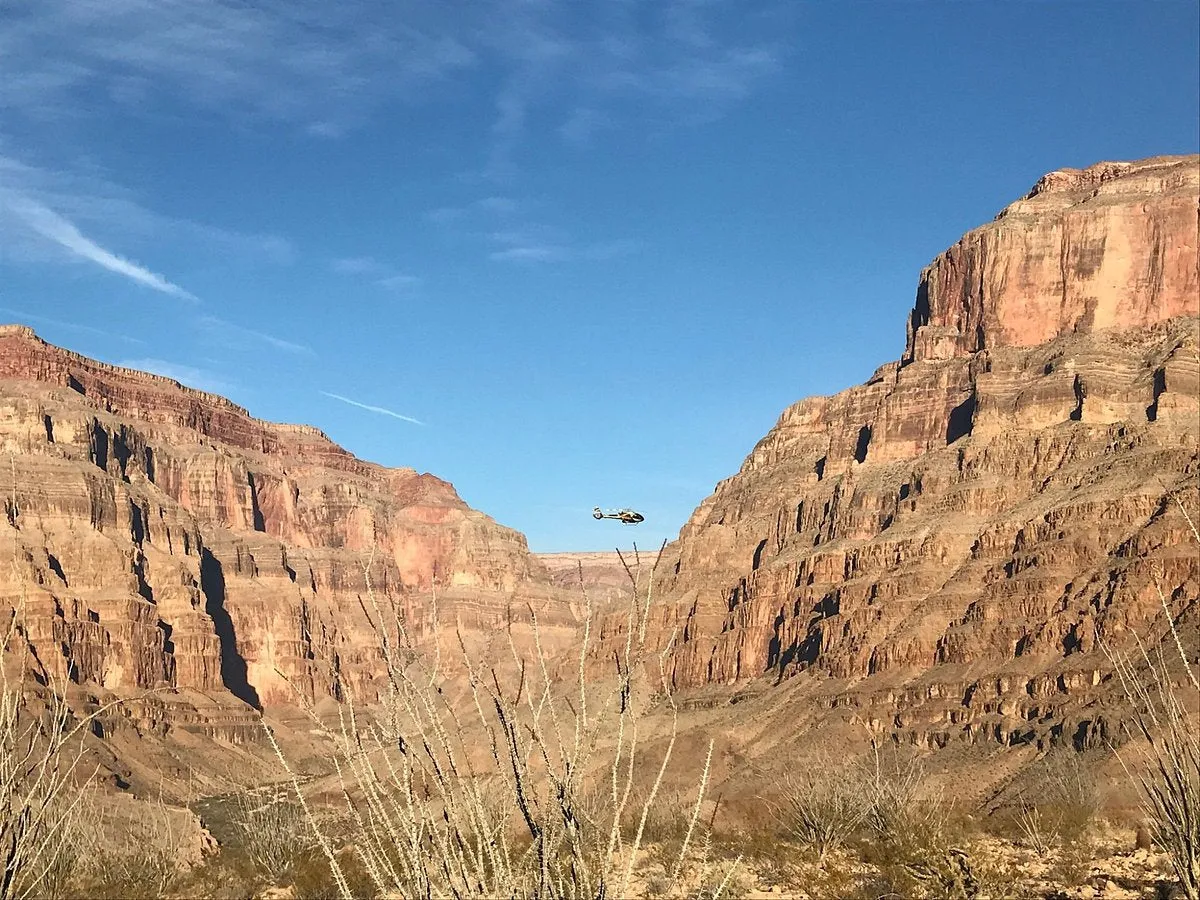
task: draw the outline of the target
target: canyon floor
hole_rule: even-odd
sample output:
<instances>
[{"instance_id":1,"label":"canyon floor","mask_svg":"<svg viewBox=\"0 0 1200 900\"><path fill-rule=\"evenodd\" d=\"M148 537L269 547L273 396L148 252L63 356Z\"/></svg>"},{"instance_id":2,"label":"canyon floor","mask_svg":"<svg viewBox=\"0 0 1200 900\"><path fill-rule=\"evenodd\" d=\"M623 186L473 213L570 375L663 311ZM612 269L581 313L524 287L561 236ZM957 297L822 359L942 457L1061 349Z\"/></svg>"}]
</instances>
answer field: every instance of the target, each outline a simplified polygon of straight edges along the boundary
<instances>
[{"instance_id":1,"label":"canyon floor","mask_svg":"<svg viewBox=\"0 0 1200 900\"><path fill-rule=\"evenodd\" d=\"M885 763L904 773L920 766L922 789L912 795L908 833L894 833L885 839L865 825L847 830L843 840L823 853L796 831L786 803L800 795L786 778L766 783L754 766L727 756L716 763L701 811L701 831L676 868L704 762L702 739L714 733L711 709L699 721L679 723L685 746L676 746L668 779L647 818L641 849L625 896L698 898L719 896L808 900L887 897L1066 898L1167 898L1179 896L1167 855L1149 844L1131 782L1098 751L1082 767L1053 771L1066 754L1049 756L1044 767L1052 781L1039 783L1046 797L1030 801L1027 791L977 804L964 789L964 771L1013 764L997 749L935 762L885 751ZM344 873L352 896L408 896L380 893L355 857L356 836L363 825L349 817L340 795L344 782L329 770L329 758L337 757L336 741L294 716L272 722L286 755L297 758L295 782L283 777L277 760L269 785L245 786L219 795L131 798L106 796L100 805L111 829L130 828L126 817L135 816L146 826L135 845L111 832L65 895L104 898L147 897L283 900L342 896L329 864L295 798L300 791ZM641 722L652 739L645 745L654 762L671 725L664 709L652 709ZM653 784L654 767L639 773L633 792L644 794ZM838 770L839 762L829 758L813 762L813 773ZM270 755L249 749L260 761L259 778L272 767ZM625 827L627 841L639 823L635 808ZM1029 811L1041 816L1041 830L1030 829ZM725 765L734 770L719 779L715 773Z\"/></svg>"}]
</instances>

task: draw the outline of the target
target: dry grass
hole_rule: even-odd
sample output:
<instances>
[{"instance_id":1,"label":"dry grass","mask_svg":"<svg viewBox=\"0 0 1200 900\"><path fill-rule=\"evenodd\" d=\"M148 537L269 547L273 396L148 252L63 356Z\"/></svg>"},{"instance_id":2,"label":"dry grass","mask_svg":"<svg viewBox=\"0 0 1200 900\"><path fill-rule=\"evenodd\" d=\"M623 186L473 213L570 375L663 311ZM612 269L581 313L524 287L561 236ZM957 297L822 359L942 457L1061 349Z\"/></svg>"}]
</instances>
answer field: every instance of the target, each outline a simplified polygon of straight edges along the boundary
<instances>
[{"instance_id":1,"label":"dry grass","mask_svg":"<svg viewBox=\"0 0 1200 900\"><path fill-rule=\"evenodd\" d=\"M291 883L318 846L300 806L286 789L276 787L263 792L248 792L237 796L233 825L239 837L239 848L256 871L268 874L279 883Z\"/></svg>"},{"instance_id":2,"label":"dry grass","mask_svg":"<svg viewBox=\"0 0 1200 900\"><path fill-rule=\"evenodd\" d=\"M151 900L165 896L180 887L186 874L183 849L186 839L177 823L176 817L164 801L160 792L158 799L139 802L139 826L135 833L128 821L105 822L103 798L90 797L89 831L94 831L96 838L89 842L85 863L76 874L75 885L85 888L88 896L101 900L124 898L131 900Z\"/></svg>"},{"instance_id":3,"label":"dry grass","mask_svg":"<svg viewBox=\"0 0 1200 900\"><path fill-rule=\"evenodd\" d=\"M755 836L749 858L765 888L792 883L814 897L921 897L969 898L1004 896L1003 884L981 850L979 836L939 788L931 784L919 759L895 749L885 751L876 746L862 758L832 762L826 757L783 782L779 797L768 802L778 827L776 834Z\"/></svg>"}]
</instances>

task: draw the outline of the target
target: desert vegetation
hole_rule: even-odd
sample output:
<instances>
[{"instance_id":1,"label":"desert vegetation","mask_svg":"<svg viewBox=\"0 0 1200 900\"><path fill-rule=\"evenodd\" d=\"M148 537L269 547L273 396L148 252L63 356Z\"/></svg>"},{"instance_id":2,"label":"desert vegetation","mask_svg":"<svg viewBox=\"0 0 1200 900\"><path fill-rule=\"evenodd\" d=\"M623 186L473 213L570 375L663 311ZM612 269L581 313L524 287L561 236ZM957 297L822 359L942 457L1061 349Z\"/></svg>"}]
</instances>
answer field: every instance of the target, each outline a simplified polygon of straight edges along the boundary
<instances>
[{"instance_id":1,"label":"desert vegetation","mask_svg":"<svg viewBox=\"0 0 1200 900\"><path fill-rule=\"evenodd\" d=\"M0 848L4 866L0 884L0 898L23 898L60 890L77 862L75 838L81 826L82 806L75 788L82 754L79 723L50 683L45 691L34 690L22 674L13 680L0 665L0 793ZM11 615L6 634L6 646L18 633L15 616Z\"/></svg>"},{"instance_id":2,"label":"desert vegetation","mask_svg":"<svg viewBox=\"0 0 1200 900\"><path fill-rule=\"evenodd\" d=\"M589 671L597 612L586 598L578 653L563 678L555 678L534 609L528 608L529 653L519 651L511 622L500 655L481 666L458 630L456 662L466 674L465 690L455 693L445 676L436 609L431 616L433 654L421 654L399 609L385 605L368 581L368 595L386 671L386 691L368 718L351 693L333 738L339 784L353 841L349 857L375 895L550 897L627 896L645 853L647 831L677 739L677 716L664 667L670 643L658 653L646 652L646 625L653 594L653 568L636 557L627 568L636 588L620 622L625 639L609 670L594 678ZM691 856L708 776L707 764L698 777L681 841L667 867L673 884L691 875ZM341 897L355 896L347 863L335 852L331 832L308 803L304 811ZM666 705L672 724L651 749L644 729L645 713L651 704ZM719 897L725 889L720 881L712 894Z\"/></svg>"},{"instance_id":3,"label":"desert vegetation","mask_svg":"<svg viewBox=\"0 0 1200 900\"><path fill-rule=\"evenodd\" d=\"M0 680L0 897L535 897L1142 898L1199 898L1200 740L1194 503L1198 404L1195 242L1197 156L1057 169L922 270L901 356L859 386L794 404L693 514L665 555L558 554L553 567L518 532L471 508L443 478L361 461L313 428L267 423L220 397L48 345L26 326L0 326L0 434L13 487L0 520L0 627L4 643Z\"/></svg>"},{"instance_id":4,"label":"desert vegetation","mask_svg":"<svg viewBox=\"0 0 1200 900\"><path fill-rule=\"evenodd\" d=\"M23 579L16 579L19 587L18 599L5 613L0 648L0 856L4 864L0 876L0 899L5 900L62 893L83 861L79 837L86 831L86 804L79 788L90 780L83 764L85 735L96 715L78 717L67 702L54 670L41 665L30 648L25 629L26 596ZM16 491L15 467L10 458L13 489L5 504L9 526L15 529L19 513ZM20 570L15 539L9 562L14 573Z\"/></svg>"}]
</instances>

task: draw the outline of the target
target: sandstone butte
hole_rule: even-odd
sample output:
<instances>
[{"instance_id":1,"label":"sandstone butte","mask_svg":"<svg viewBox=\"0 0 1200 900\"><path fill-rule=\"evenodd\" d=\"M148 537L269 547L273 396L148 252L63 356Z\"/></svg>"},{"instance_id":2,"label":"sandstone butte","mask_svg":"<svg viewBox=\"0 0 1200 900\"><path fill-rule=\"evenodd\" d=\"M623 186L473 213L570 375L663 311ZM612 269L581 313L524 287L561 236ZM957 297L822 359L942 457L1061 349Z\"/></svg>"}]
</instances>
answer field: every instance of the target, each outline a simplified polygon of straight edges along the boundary
<instances>
[{"instance_id":1,"label":"sandstone butte","mask_svg":"<svg viewBox=\"0 0 1200 900\"><path fill-rule=\"evenodd\" d=\"M444 617L483 630L556 597L547 570L530 555L523 535L466 506L447 481L408 469L389 469L359 460L312 427L264 423L222 397L192 390L166 378L103 364L47 344L23 326L0 326L0 444L4 452L0 554L7 562L0 575L0 595L6 608L24 608L30 642L40 661L69 682L103 689L104 696L128 696L158 688L151 702L127 710L163 733L173 725L235 741L254 735L258 706L339 699L351 688L360 702L372 702L381 667L373 623L400 610L418 634L428 627L432 583L437 579ZM552 603L545 622L575 624L568 604Z\"/></svg>"},{"instance_id":2,"label":"sandstone butte","mask_svg":"<svg viewBox=\"0 0 1200 900\"><path fill-rule=\"evenodd\" d=\"M1198 520L1198 368L1200 156L1109 163L1048 173L1023 197L940 255L921 274L901 359L881 366L864 385L791 405L734 474L701 503L661 560L652 628L660 644L675 640L671 677L678 689L698 689L710 705L774 693L802 698L769 726L783 743L842 720L920 747L953 742L1086 746L1113 735L1105 704L1116 691L1100 642L1126 648L1133 632L1154 643L1168 632L1160 588L1192 656L1196 658L1200 549L1179 504ZM620 633L620 619L606 623L607 641Z\"/></svg>"}]
</instances>

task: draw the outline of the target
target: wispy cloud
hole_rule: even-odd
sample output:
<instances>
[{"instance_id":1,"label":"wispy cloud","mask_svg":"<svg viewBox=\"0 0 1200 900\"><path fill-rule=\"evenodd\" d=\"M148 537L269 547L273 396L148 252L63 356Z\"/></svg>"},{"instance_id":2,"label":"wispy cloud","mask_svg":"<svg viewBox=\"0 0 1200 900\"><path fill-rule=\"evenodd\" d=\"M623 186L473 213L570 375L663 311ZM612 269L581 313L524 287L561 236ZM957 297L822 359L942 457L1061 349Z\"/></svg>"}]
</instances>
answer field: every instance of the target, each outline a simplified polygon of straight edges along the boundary
<instances>
[{"instance_id":1,"label":"wispy cloud","mask_svg":"<svg viewBox=\"0 0 1200 900\"><path fill-rule=\"evenodd\" d=\"M496 261L525 262L547 262L564 259L566 252L564 248L551 245L529 244L520 244L489 253L489 259Z\"/></svg>"},{"instance_id":2,"label":"wispy cloud","mask_svg":"<svg viewBox=\"0 0 1200 900\"><path fill-rule=\"evenodd\" d=\"M564 140L575 145L587 145L594 136L605 130L615 127L614 121L611 115L600 112L590 107L580 106L571 111L564 122L558 128L558 134Z\"/></svg>"},{"instance_id":3,"label":"wispy cloud","mask_svg":"<svg viewBox=\"0 0 1200 900\"><path fill-rule=\"evenodd\" d=\"M155 358L124 359L117 364L123 367L148 372L169 378L187 386L210 393L226 395L236 386L204 370Z\"/></svg>"},{"instance_id":4,"label":"wispy cloud","mask_svg":"<svg viewBox=\"0 0 1200 900\"><path fill-rule=\"evenodd\" d=\"M629 239L620 239L582 244L576 244L566 240L540 239L538 233L556 234L553 229L536 229L494 232L488 236L492 242L501 246L487 253L491 261L533 264L585 260L609 260L637 252L641 245L636 241ZM561 232L556 236L562 238Z\"/></svg>"},{"instance_id":5,"label":"wispy cloud","mask_svg":"<svg viewBox=\"0 0 1200 900\"><path fill-rule=\"evenodd\" d=\"M381 406L366 404L332 392L320 391L321 395L328 397L349 405L374 413L387 416L417 425L425 425L425 423L413 417L402 414Z\"/></svg>"},{"instance_id":6,"label":"wispy cloud","mask_svg":"<svg viewBox=\"0 0 1200 900\"><path fill-rule=\"evenodd\" d=\"M234 324L218 317L207 315L199 317L196 321L199 326L224 343L229 346L244 346L248 344L265 344L277 350L298 355L315 355L309 346L283 339L273 335Z\"/></svg>"},{"instance_id":7,"label":"wispy cloud","mask_svg":"<svg viewBox=\"0 0 1200 900\"><path fill-rule=\"evenodd\" d=\"M384 277L378 280L376 284L384 288L394 290L400 290L415 287L421 283L421 279L417 276L400 273Z\"/></svg>"},{"instance_id":8,"label":"wispy cloud","mask_svg":"<svg viewBox=\"0 0 1200 900\"><path fill-rule=\"evenodd\" d=\"M562 229L539 221L539 212L545 213L544 203L531 198L519 198L503 195L490 195L456 206L441 207L427 212L426 217L458 238L485 242L484 254L492 261L531 264L564 261L572 259L609 258L631 250L632 242L621 240L586 246L577 246Z\"/></svg>"},{"instance_id":9,"label":"wispy cloud","mask_svg":"<svg viewBox=\"0 0 1200 900\"><path fill-rule=\"evenodd\" d=\"M330 269L337 274L368 279L374 284L385 289L398 290L416 287L421 281L420 277L398 271L390 265L369 257L338 258L331 262Z\"/></svg>"},{"instance_id":10,"label":"wispy cloud","mask_svg":"<svg viewBox=\"0 0 1200 900\"><path fill-rule=\"evenodd\" d=\"M76 225L40 202L8 191L0 191L0 204L25 224L31 232L59 246L75 257L85 260L146 287L177 298L193 302L198 300L193 294L162 276L103 247L82 233Z\"/></svg>"},{"instance_id":11,"label":"wispy cloud","mask_svg":"<svg viewBox=\"0 0 1200 900\"><path fill-rule=\"evenodd\" d=\"M23 324L45 326L64 329L103 338L116 340L135 345L145 345L145 341L131 336L112 332L79 323L65 321L39 315L31 314L22 310L0 305L0 312Z\"/></svg>"},{"instance_id":12,"label":"wispy cloud","mask_svg":"<svg viewBox=\"0 0 1200 900\"><path fill-rule=\"evenodd\" d=\"M425 216L429 221L441 226L447 226L462 219L467 212L464 208L451 206L442 206L430 210L425 213Z\"/></svg>"},{"instance_id":13,"label":"wispy cloud","mask_svg":"<svg viewBox=\"0 0 1200 900\"><path fill-rule=\"evenodd\" d=\"M294 263L298 255L297 249L290 240L277 234L261 233L250 233L183 220L157 217L159 223L158 232L166 231L169 235L177 232L180 238L215 248L224 254L237 254L255 262L262 261L283 267Z\"/></svg>"},{"instance_id":14,"label":"wispy cloud","mask_svg":"<svg viewBox=\"0 0 1200 900\"><path fill-rule=\"evenodd\" d=\"M517 200L506 196L488 196L476 201L475 206L480 209L496 215L507 215L517 212L521 205Z\"/></svg>"},{"instance_id":15,"label":"wispy cloud","mask_svg":"<svg viewBox=\"0 0 1200 900\"><path fill-rule=\"evenodd\" d=\"M218 256L226 266L233 260L286 265L294 261L297 252L289 240L277 234L246 232L164 215L146 207L127 190L93 168L57 169L32 165L0 152L0 262L41 263L61 260L63 245L36 231L30 220L38 208L46 209L103 248L112 242L140 246L152 241L158 247L187 249L189 256L205 255ZM3 74L3 63L0 59L0 78Z\"/></svg>"},{"instance_id":16,"label":"wispy cloud","mask_svg":"<svg viewBox=\"0 0 1200 900\"><path fill-rule=\"evenodd\" d=\"M441 15L441 4L428 0L405 0L402 7L364 2L329 3L324 0L271 0L250 4L234 0L42 0L28 4L6 5L5 33L0 39L0 74L9 88L0 93L0 106L29 116L82 115L96 95L145 116L158 99L180 100L230 117L293 122L315 136L335 137L364 119L376 107L390 97L411 98L428 85L473 64L476 55L452 29L460 19Z\"/></svg>"},{"instance_id":17,"label":"wispy cloud","mask_svg":"<svg viewBox=\"0 0 1200 900\"><path fill-rule=\"evenodd\" d=\"M622 238L613 240L593 243L584 246L579 252L582 257L589 260L609 260L634 254L641 250L643 245L639 241Z\"/></svg>"},{"instance_id":18,"label":"wispy cloud","mask_svg":"<svg viewBox=\"0 0 1200 900\"><path fill-rule=\"evenodd\" d=\"M32 265L84 262L135 283L186 302L194 312L196 325L228 346L266 345L291 354L313 354L305 345L233 324L206 312L203 304L194 294L168 278L111 249L108 236L116 234L123 243L144 243L151 238L173 252L186 247L189 257L218 257L226 264L239 252L275 264L287 264L295 257L295 249L287 239L271 234L250 234L160 215L138 203L122 188L93 171L59 171L30 165L0 152L0 264ZM25 315L25 319L140 343L134 339L79 325ZM103 230L104 240L92 234L92 230Z\"/></svg>"},{"instance_id":19,"label":"wispy cloud","mask_svg":"<svg viewBox=\"0 0 1200 900\"><path fill-rule=\"evenodd\" d=\"M658 4L541 2L521 4L518 10L497 19L502 24L488 33L488 47L508 73L496 90L489 155L482 174L494 180L507 180L518 166L519 149L540 129L550 125L564 141L584 146L602 132L647 123L656 128L702 123L718 119L782 67L790 41L787 34L795 14L791 0L746 0L738 4L693 0L664 0Z\"/></svg>"},{"instance_id":20,"label":"wispy cloud","mask_svg":"<svg viewBox=\"0 0 1200 900\"><path fill-rule=\"evenodd\" d=\"M586 142L602 129L627 127L636 122L677 123L717 118L779 70L794 39L787 31L795 17L796 0L662 0L653 4L604 0L486 0L449 6L441 0L401 0L393 5L365 0L263 0L254 4L233 0L40 0L5 5L5 26L0 41L0 112L32 121L95 115L111 105L138 117L182 105L255 126L264 121L289 123L315 138L337 139L390 102L422 103L447 98L438 88L486 66L491 119L481 130L484 174L504 179L520 165L520 151L532 134L556 133L566 141Z\"/></svg>"},{"instance_id":21,"label":"wispy cloud","mask_svg":"<svg viewBox=\"0 0 1200 900\"><path fill-rule=\"evenodd\" d=\"M353 258L340 258L332 261L331 268L336 274L355 275L373 275L378 273L380 269L380 263L369 257L355 257Z\"/></svg>"},{"instance_id":22,"label":"wispy cloud","mask_svg":"<svg viewBox=\"0 0 1200 900\"><path fill-rule=\"evenodd\" d=\"M526 209L530 203L508 196L493 195L483 197L460 206L449 205L435 208L426 212L425 217L435 224L446 227L458 224L476 222L480 220L501 221L511 218Z\"/></svg>"}]
</instances>

